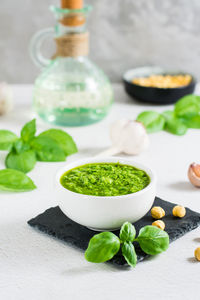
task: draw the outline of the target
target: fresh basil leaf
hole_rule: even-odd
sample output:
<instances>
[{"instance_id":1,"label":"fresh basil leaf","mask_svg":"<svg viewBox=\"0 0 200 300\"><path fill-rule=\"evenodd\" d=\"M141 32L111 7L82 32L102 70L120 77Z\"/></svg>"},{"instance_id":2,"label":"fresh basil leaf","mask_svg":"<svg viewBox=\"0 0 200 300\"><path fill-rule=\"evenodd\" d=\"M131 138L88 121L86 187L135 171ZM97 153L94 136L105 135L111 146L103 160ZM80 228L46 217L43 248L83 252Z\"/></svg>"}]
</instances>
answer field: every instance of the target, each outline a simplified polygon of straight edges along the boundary
<instances>
[{"instance_id":1,"label":"fresh basil leaf","mask_svg":"<svg viewBox=\"0 0 200 300\"><path fill-rule=\"evenodd\" d=\"M5 163L7 168L14 169L18 170L22 172L27 173L33 169L36 163L36 157L34 151L30 150L28 151L27 151L20 153L19 154L13 151L12 151L7 155Z\"/></svg>"},{"instance_id":2,"label":"fresh basil leaf","mask_svg":"<svg viewBox=\"0 0 200 300\"><path fill-rule=\"evenodd\" d=\"M169 245L169 238L168 233L154 226L149 225L142 228L141 229L137 238L137 242L138 241L141 248L144 252L150 255L155 255L167 250L167 249Z\"/></svg>"},{"instance_id":3,"label":"fresh basil leaf","mask_svg":"<svg viewBox=\"0 0 200 300\"><path fill-rule=\"evenodd\" d=\"M118 237L112 233L110 232L102 232L102 233L95 235L91 238L87 249L85 253L85 257L87 261L95 263L99 263L107 261L113 258L115 254L119 251L120 247L120 241Z\"/></svg>"},{"instance_id":4,"label":"fresh basil leaf","mask_svg":"<svg viewBox=\"0 0 200 300\"><path fill-rule=\"evenodd\" d=\"M165 111L164 113L163 111L163 116L164 116L166 121L165 122L165 131L166 131L173 134L181 136L187 133L188 127L179 119L174 116L174 112L170 111Z\"/></svg>"},{"instance_id":5,"label":"fresh basil leaf","mask_svg":"<svg viewBox=\"0 0 200 300\"><path fill-rule=\"evenodd\" d=\"M130 266L135 267L137 262L137 257L134 246L133 245L131 242L124 242L122 246L122 253L125 259Z\"/></svg>"},{"instance_id":6,"label":"fresh basil leaf","mask_svg":"<svg viewBox=\"0 0 200 300\"><path fill-rule=\"evenodd\" d=\"M162 113L164 117L166 120L170 119L175 118L175 116L174 111L168 111L170 110L166 111L165 111Z\"/></svg>"},{"instance_id":7,"label":"fresh basil leaf","mask_svg":"<svg viewBox=\"0 0 200 300\"><path fill-rule=\"evenodd\" d=\"M189 127L187 128L200 129L200 115L196 115L196 116L187 117L181 118L182 122L187 126Z\"/></svg>"},{"instance_id":8,"label":"fresh basil leaf","mask_svg":"<svg viewBox=\"0 0 200 300\"><path fill-rule=\"evenodd\" d=\"M63 150L66 156L73 154L77 152L77 147L73 139L69 134L62 130L58 129L50 129L48 130L43 132L38 136L41 137L46 136L51 138L56 141Z\"/></svg>"},{"instance_id":9,"label":"fresh basil leaf","mask_svg":"<svg viewBox=\"0 0 200 300\"><path fill-rule=\"evenodd\" d=\"M52 138L45 136L39 136L35 138L34 138L31 144L32 149L35 150L36 154L37 160L47 162L57 162L64 161L67 159L63 150L56 141L55 142Z\"/></svg>"},{"instance_id":10,"label":"fresh basil leaf","mask_svg":"<svg viewBox=\"0 0 200 300\"><path fill-rule=\"evenodd\" d=\"M192 95L187 95L180 99L175 105L175 115L179 117L187 117L185 118L191 117L200 113L200 96Z\"/></svg>"},{"instance_id":11,"label":"fresh basil leaf","mask_svg":"<svg viewBox=\"0 0 200 300\"><path fill-rule=\"evenodd\" d=\"M2 169L4 170L0 170L0 190L3 191L22 192L30 191L36 188L36 187L33 181L26 175L22 172L16 170L8 169Z\"/></svg>"},{"instance_id":12,"label":"fresh basil leaf","mask_svg":"<svg viewBox=\"0 0 200 300\"><path fill-rule=\"evenodd\" d=\"M18 154L22 153L28 150L30 150L30 145L24 142L23 141L21 138L17 140L16 140L13 145L13 150Z\"/></svg>"},{"instance_id":13,"label":"fresh basil leaf","mask_svg":"<svg viewBox=\"0 0 200 300\"><path fill-rule=\"evenodd\" d=\"M134 239L136 235L136 231L134 226L130 223L129 222L125 222L122 226L120 232L120 240L123 242L127 242L125 241L129 242L127 241L133 242Z\"/></svg>"},{"instance_id":14,"label":"fresh basil leaf","mask_svg":"<svg viewBox=\"0 0 200 300\"><path fill-rule=\"evenodd\" d=\"M13 144L18 138L13 132L6 130L0 130L0 150L9 150L11 149Z\"/></svg>"},{"instance_id":15,"label":"fresh basil leaf","mask_svg":"<svg viewBox=\"0 0 200 300\"><path fill-rule=\"evenodd\" d=\"M21 131L21 137L23 141L27 142L31 141L34 137L36 132L36 120L34 119L29 122L25 124Z\"/></svg>"},{"instance_id":16,"label":"fresh basil leaf","mask_svg":"<svg viewBox=\"0 0 200 300\"><path fill-rule=\"evenodd\" d=\"M165 127L165 131L166 131L173 134L180 136L182 136L186 134L188 129L188 127L182 122L178 119L172 119L167 121Z\"/></svg>"},{"instance_id":17,"label":"fresh basil leaf","mask_svg":"<svg viewBox=\"0 0 200 300\"><path fill-rule=\"evenodd\" d=\"M165 118L160 114L156 112L152 111L145 111L138 115L137 120L138 121L142 123L145 127L148 133L152 133L157 132L163 130L165 123Z\"/></svg>"}]
</instances>

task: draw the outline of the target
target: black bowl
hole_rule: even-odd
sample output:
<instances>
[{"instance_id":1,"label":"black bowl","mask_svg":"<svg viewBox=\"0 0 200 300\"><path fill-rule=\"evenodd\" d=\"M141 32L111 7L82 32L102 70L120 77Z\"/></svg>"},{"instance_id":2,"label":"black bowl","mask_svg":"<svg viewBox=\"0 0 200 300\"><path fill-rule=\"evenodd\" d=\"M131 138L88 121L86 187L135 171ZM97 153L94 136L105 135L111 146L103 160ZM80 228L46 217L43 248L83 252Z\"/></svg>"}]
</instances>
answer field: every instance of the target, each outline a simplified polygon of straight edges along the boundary
<instances>
[{"instance_id":1,"label":"black bowl","mask_svg":"<svg viewBox=\"0 0 200 300\"><path fill-rule=\"evenodd\" d=\"M126 92L132 97L140 101L145 102L156 104L170 104L174 103L184 96L193 93L195 88L196 81L192 75L192 80L189 85L176 88L164 88L146 87L137 85L131 82L135 77L147 77L151 75L165 74L172 75L189 74L184 72L174 72L164 70L158 67L140 67L142 68L137 68L129 70L124 74L123 79L125 87Z\"/></svg>"}]
</instances>

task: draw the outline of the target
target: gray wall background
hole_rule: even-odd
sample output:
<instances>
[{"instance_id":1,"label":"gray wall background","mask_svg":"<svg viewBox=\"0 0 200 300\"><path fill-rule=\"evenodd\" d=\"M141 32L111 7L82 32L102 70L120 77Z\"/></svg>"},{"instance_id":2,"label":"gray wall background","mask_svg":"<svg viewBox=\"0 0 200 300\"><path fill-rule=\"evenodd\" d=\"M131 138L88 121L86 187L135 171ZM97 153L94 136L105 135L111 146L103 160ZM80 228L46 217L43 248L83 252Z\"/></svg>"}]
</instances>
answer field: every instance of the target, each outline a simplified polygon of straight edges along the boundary
<instances>
[{"instance_id":1,"label":"gray wall background","mask_svg":"<svg viewBox=\"0 0 200 300\"><path fill-rule=\"evenodd\" d=\"M165 67L185 70L192 73L200 79L200 0L87 0L86 2L93 5L94 9L90 17L89 26L91 34L91 57L110 77L112 81L120 81L123 73L127 68L150 64L160 65ZM32 83L39 72L38 68L34 66L29 56L28 49L29 42L31 37L37 30L54 25L55 21L52 14L48 9L49 4L59 5L59 0L0 0L0 80L5 80L11 83ZM48 48L52 48L53 54L53 43L50 43Z\"/></svg>"}]
</instances>

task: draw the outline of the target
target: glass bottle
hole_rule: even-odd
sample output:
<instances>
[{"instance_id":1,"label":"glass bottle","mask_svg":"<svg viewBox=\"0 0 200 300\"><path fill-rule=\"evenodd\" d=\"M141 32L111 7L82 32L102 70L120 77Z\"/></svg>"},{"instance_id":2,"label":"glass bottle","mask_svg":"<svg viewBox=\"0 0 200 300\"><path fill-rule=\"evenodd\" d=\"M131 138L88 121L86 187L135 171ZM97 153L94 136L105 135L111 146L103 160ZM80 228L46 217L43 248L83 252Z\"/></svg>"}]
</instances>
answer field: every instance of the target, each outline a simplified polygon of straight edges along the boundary
<instances>
[{"instance_id":1,"label":"glass bottle","mask_svg":"<svg viewBox=\"0 0 200 300\"><path fill-rule=\"evenodd\" d=\"M38 66L43 68L42 72L35 82L33 100L34 109L41 118L50 123L63 126L79 126L91 124L99 121L107 115L113 101L113 91L110 83L107 77L102 70L95 65L87 56L88 52L88 33L86 27L86 21L88 14L91 10L91 6L87 6L81 9L64 9L52 6L50 8L53 12L56 18L57 22L55 29L51 28L43 30L37 33L33 38L30 46L32 59ZM40 48L45 38L54 36L57 46L57 54L50 60L46 59L41 53Z\"/></svg>"}]
</instances>

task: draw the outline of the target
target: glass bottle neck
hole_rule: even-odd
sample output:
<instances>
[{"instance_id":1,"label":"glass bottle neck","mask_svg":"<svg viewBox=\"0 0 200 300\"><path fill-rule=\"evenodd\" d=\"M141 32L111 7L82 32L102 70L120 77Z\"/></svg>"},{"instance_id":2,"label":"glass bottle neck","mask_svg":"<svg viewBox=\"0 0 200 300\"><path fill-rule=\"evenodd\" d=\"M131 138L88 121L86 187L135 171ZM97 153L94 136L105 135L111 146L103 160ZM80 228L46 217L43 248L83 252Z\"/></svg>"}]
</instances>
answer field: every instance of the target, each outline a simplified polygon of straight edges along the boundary
<instances>
[{"instance_id":1,"label":"glass bottle neck","mask_svg":"<svg viewBox=\"0 0 200 300\"><path fill-rule=\"evenodd\" d=\"M88 55L89 49L89 34L87 31L87 27L86 23L88 14L92 7L87 6L82 9L61 9L53 6L51 9L54 13L57 21L55 28L55 40L57 47L56 53L53 57L74 57L72 58L80 57L84 57Z\"/></svg>"},{"instance_id":2,"label":"glass bottle neck","mask_svg":"<svg viewBox=\"0 0 200 300\"><path fill-rule=\"evenodd\" d=\"M83 33L87 31L87 18L89 13L92 9L92 7L90 6L85 6L84 8L80 9L64 9L53 6L51 6L50 9L54 14L56 18L57 22L55 29L56 36L60 36L73 33Z\"/></svg>"}]
</instances>

